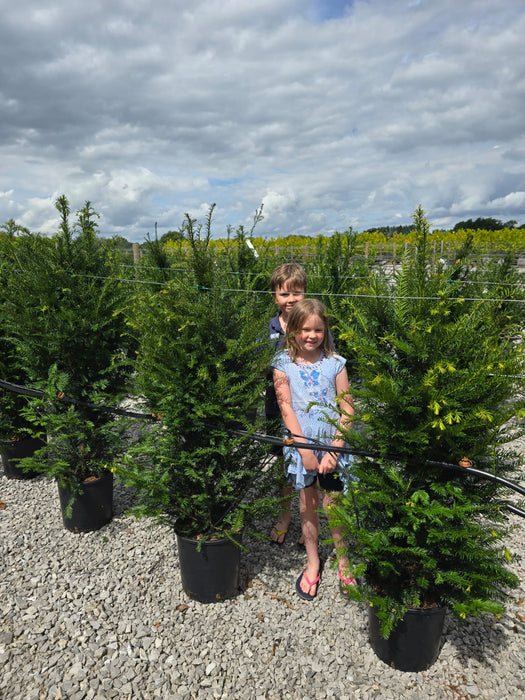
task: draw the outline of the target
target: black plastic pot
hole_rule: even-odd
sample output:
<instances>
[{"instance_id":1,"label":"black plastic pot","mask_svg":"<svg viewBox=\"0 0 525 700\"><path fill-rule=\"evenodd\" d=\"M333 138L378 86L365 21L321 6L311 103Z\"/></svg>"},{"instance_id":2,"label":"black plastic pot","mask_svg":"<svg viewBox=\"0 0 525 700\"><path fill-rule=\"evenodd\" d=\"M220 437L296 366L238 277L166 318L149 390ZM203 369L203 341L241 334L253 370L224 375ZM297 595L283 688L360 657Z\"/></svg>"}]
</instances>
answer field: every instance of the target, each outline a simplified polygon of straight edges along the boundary
<instances>
[{"instance_id":1,"label":"black plastic pot","mask_svg":"<svg viewBox=\"0 0 525 700\"><path fill-rule=\"evenodd\" d=\"M22 440L14 440L9 444L2 444L0 447L4 472L7 478L12 479L25 480L33 478L39 475L39 473L31 470L27 471L22 470L18 465L18 460L32 455L45 444L39 438L29 438Z\"/></svg>"},{"instance_id":2,"label":"black plastic pot","mask_svg":"<svg viewBox=\"0 0 525 700\"><path fill-rule=\"evenodd\" d=\"M72 495L69 488L63 488L58 485L58 489L63 522L66 529L75 532L84 532L98 530L111 521L113 514L113 474L107 470L102 477L93 480L83 481L82 486L82 493L74 495L71 515L66 517L66 510Z\"/></svg>"},{"instance_id":3,"label":"black plastic pot","mask_svg":"<svg viewBox=\"0 0 525 700\"><path fill-rule=\"evenodd\" d=\"M379 658L391 667L401 671L422 671L428 669L438 658L441 648L441 644L445 615L445 608L437 607L426 609L409 609L402 620L393 631L388 639L382 639L379 630L379 621L374 607L368 607L369 634L369 640L374 651Z\"/></svg>"},{"instance_id":4,"label":"black plastic pot","mask_svg":"<svg viewBox=\"0 0 525 700\"><path fill-rule=\"evenodd\" d=\"M210 603L235 596L239 591L240 549L228 539L210 540L202 543L201 551L198 551L199 541L177 535L177 542L182 583L183 589L189 597L203 603Z\"/></svg>"}]
</instances>

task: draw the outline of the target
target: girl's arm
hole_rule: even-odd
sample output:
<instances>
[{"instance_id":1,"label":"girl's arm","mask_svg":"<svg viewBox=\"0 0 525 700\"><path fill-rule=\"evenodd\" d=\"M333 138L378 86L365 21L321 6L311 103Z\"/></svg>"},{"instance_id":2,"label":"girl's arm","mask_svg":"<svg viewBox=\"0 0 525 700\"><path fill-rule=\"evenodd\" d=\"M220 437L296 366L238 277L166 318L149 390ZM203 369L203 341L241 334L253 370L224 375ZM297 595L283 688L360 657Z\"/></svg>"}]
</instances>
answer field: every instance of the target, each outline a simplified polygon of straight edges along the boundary
<instances>
[{"instance_id":1,"label":"girl's arm","mask_svg":"<svg viewBox=\"0 0 525 700\"><path fill-rule=\"evenodd\" d=\"M342 413L339 424L344 429L351 421L351 417L354 413L353 400L349 392L349 383L347 371L344 366L336 377L336 394L341 397L339 404ZM330 473L334 471L337 463L338 453L326 453L323 457L320 463L319 470L319 474ZM344 447L345 441L339 429L338 429L331 444L335 447Z\"/></svg>"},{"instance_id":2,"label":"girl's arm","mask_svg":"<svg viewBox=\"0 0 525 700\"><path fill-rule=\"evenodd\" d=\"M273 375L275 389L278 402L284 423L287 429L294 435L303 436L299 422L293 409L293 403L288 378L285 372L274 368ZM319 463L312 450L306 449L298 449L300 455L304 466L307 471L312 471L318 469Z\"/></svg>"}]
</instances>

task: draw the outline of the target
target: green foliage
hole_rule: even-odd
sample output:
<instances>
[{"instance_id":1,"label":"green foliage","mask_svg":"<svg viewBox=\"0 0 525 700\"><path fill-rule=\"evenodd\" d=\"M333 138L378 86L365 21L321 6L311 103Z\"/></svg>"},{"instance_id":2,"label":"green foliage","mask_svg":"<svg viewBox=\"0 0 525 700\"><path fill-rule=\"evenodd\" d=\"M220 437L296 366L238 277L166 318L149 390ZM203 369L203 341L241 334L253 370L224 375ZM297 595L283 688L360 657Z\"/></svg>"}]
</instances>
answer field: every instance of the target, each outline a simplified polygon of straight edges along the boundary
<instances>
[{"instance_id":1,"label":"green foliage","mask_svg":"<svg viewBox=\"0 0 525 700\"><path fill-rule=\"evenodd\" d=\"M184 235L182 230L169 230L159 238L162 245L177 243L181 243L184 239Z\"/></svg>"},{"instance_id":2,"label":"green foliage","mask_svg":"<svg viewBox=\"0 0 525 700\"><path fill-rule=\"evenodd\" d=\"M343 234L337 233L326 239L319 235L316 240L316 262L308 266L309 293L327 295L321 297L323 302L329 306L332 295L349 291L351 281L356 273L354 266L354 260L355 252L354 248L355 240L355 234L350 230Z\"/></svg>"},{"instance_id":3,"label":"green foliage","mask_svg":"<svg viewBox=\"0 0 525 700\"><path fill-rule=\"evenodd\" d=\"M0 235L0 379L15 385L23 385L27 383L27 375L23 369L17 348L16 342L11 336L8 323L8 296L6 292L10 284L10 276L13 272L9 257L9 252L16 243L15 235L27 232L10 220L2 227L5 235ZM7 389L0 388L0 440L8 443L12 440L17 440L29 437L31 433L31 426L23 416L21 411L27 406L27 397Z\"/></svg>"},{"instance_id":4,"label":"green foliage","mask_svg":"<svg viewBox=\"0 0 525 700\"><path fill-rule=\"evenodd\" d=\"M240 284L244 286L245 283L251 284L254 288L258 288L257 283L254 279L261 271L261 263L256 253L251 239L256 225L264 219L262 214L263 204L256 212L251 229L247 232L243 225L237 226L232 240L232 226L227 226L227 237L226 241L221 241L225 250L226 256L226 264L229 268L230 273L238 276ZM264 277L260 276L259 283L262 283Z\"/></svg>"},{"instance_id":5,"label":"green foliage","mask_svg":"<svg viewBox=\"0 0 525 700\"><path fill-rule=\"evenodd\" d=\"M374 605L377 609L383 635L387 637L409 608L439 605L447 607L460 620L483 613L503 613L507 589L519 586L519 579L506 568L511 556L504 544L509 528L506 519L503 499L495 497L488 499L475 489L476 484L466 476L453 477L427 465L413 466L382 459L358 464L353 471L361 482L354 482L334 510L336 520L351 538L355 560L354 573L362 578L361 588L350 591L351 597Z\"/></svg>"},{"instance_id":6,"label":"green foliage","mask_svg":"<svg viewBox=\"0 0 525 700\"><path fill-rule=\"evenodd\" d=\"M506 228L514 228L518 222L512 220L504 223L497 219L491 217L487 218L479 217L475 220L470 219L456 223L453 229L454 231L463 230L500 230Z\"/></svg>"},{"instance_id":7,"label":"green foliage","mask_svg":"<svg viewBox=\"0 0 525 700\"><path fill-rule=\"evenodd\" d=\"M355 467L360 483L344 496L335 511L347 533L364 579L362 590L350 593L377 606L385 637L409 607L433 604L448 606L457 617L489 611L501 611L506 587L517 586L517 579L504 568L509 556L501 543L509 528L503 493L494 482L475 480L464 474L444 470L438 463L457 463L465 454L473 460L476 467L503 476L518 478L520 459L507 444L523 434L524 398L519 388L524 371L520 319L514 313L502 313L502 302L464 295L470 281L484 280L500 272L469 264L469 239L452 267L429 262L428 249L429 228L421 208L415 212L416 246L408 250L400 270L393 278L373 273L368 297L360 299L339 322L347 342L353 346L358 365L359 385L352 388L357 404L356 419L363 430L347 432L348 443L362 446L379 457ZM511 284L508 295L521 293Z\"/></svg>"},{"instance_id":8,"label":"green foliage","mask_svg":"<svg viewBox=\"0 0 525 700\"><path fill-rule=\"evenodd\" d=\"M522 406L522 400L515 392L516 377L523 373L523 357L521 345L514 340L521 332L516 315L502 314L500 301L491 297L466 297L467 284L473 274L464 258L459 258L453 266L429 265L425 253L428 230L419 219L421 237L417 246L409 251L400 270L392 280L378 272L371 275L369 294L348 306L346 317L338 319L341 335L359 358L358 373L362 387L353 391L360 400L362 418L382 454L397 453L400 457L423 461L427 459L456 461L466 454L477 459L480 467L492 465L493 455L488 447L505 441L506 425ZM509 286L506 295L520 295L519 289Z\"/></svg>"},{"instance_id":9,"label":"green foliage","mask_svg":"<svg viewBox=\"0 0 525 700\"><path fill-rule=\"evenodd\" d=\"M327 238L320 236L316 238L316 253L314 262L309 262L305 267L308 278L308 293L317 297L325 304L332 319L331 328L333 336L337 338L336 346L339 353L347 359L347 367L351 375L356 360L352 347L346 342L345 337L341 335L337 319L345 316L348 303L348 295L358 294L364 290L363 283L368 281L372 259L366 260L360 255L356 254L355 242L356 234L350 229L343 233L334 233L331 237Z\"/></svg>"},{"instance_id":10,"label":"green foliage","mask_svg":"<svg viewBox=\"0 0 525 700\"><path fill-rule=\"evenodd\" d=\"M22 410L26 407L27 399L22 395L0 387L0 444L4 441L8 443L12 440L17 440L29 437L31 433L31 427L23 417ZM18 367L15 360L13 362L14 351L11 345L5 338L0 336L0 378L13 384L21 385L25 384L25 375Z\"/></svg>"},{"instance_id":11,"label":"green foliage","mask_svg":"<svg viewBox=\"0 0 525 700\"><path fill-rule=\"evenodd\" d=\"M139 506L134 512L155 516L167 522L181 535L204 538L230 536L244 526L252 515L274 507L274 499L269 497L274 479L271 469L263 469L266 448L258 442L230 433L234 429L253 431L259 423L256 416L265 384L265 372L273 350L267 342L267 300L249 292L230 292L232 280L219 270L212 251L207 244L208 219L205 234L197 235L199 228L188 220L187 224L192 247L191 265L187 275L171 282L155 293L139 292L130 322L139 339L137 366L137 385L148 411L161 419L149 428L136 448L131 450L120 473L127 482L138 489Z\"/></svg>"},{"instance_id":12,"label":"green foliage","mask_svg":"<svg viewBox=\"0 0 525 700\"><path fill-rule=\"evenodd\" d=\"M525 249L525 237L522 226L518 228L486 229L478 229L460 228L453 231L434 229L431 234L432 247L428 252L432 256L452 258L455 250L462 245L468 235L472 236L478 252L484 255L491 255L509 252L520 253ZM379 230L357 234L356 242L356 250L363 252L367 244L369 245L369 255L376 255L381 245L383 254L392 253L395 244L397 258L405 245L414 245L417 233L414 228L410 226L410 231L406 233L394 233L389 235Z\"/></svg>"},{"instance_id":13,"label":"green foliage","mask_svg":"<svg viewBox=\"0 0 525 700\"><path fill-rule=\"evenodd\" d=\"M113 278L114 247L111 241L97 238L97 215L88 201L78 213L75 225L71 227L69 204L66 197L60 196L55 204L60 215L59 229L52 241L36 234L23 234L9 240L3 248L2 289L6 334L13 350L14 361L28 383L45 391L45 400L33 399L23 415L36 421L34 431L46 431L53 449L44 448L31 466L59 478L69 478L72 489L76 480L100 473L101 464L108 460L103 455L111 441L108 436L112 415L81 405L87 403L114 404L124 392L130 369L124 312L127 302L127 289ZM81 402L74 406L56 401L58 392ZM52 459L45 459L46 451Z\"/></svg>"},{"instance_id":14,"label":"green foliage","mask_svg":"<svg viewBox=\"0 0 525 700\"><path fill-rule=\"evenodd\" d=\"M164 244L159 240L156 231L153 239L148 235L144 244L145 252L141 260L141 267L147 268L148 272L148 279L153 281L162 283L170 279L170 257Z\"/></svg>"},{"instance_id":15,"label":"green foliage","mask_svg":"<svg viewBox=\"0 0 525 700\"><path fill-rule=\"evenodd\" d=\"M212 236L212 222L213 212L216 206L214 203L210 208L204 224L186 214L183 224L182 229L185 239L189 242L190 248L191 263L190 268L192 272L194 281L197 286L204 289L210 288L213 284L214 280L214 270L215 262L213 248L210 244Z\"/></svg>"},{"instance_id":16,"label":"green foliage","mask_svg":"<svg viewBox=\"0 0 525 700\"><path fill-rule=\"evenodd\" d=\"M48 442L32 456L21 460L19 466L23 469L29 469L44 473L50 478L56 479L60 486L69 488L74 496L82 491L82 482L89 477L101 477L106 470L114 471L116 458L122 454L126 431L130 422L123 419L117 420L110 414L88 406L70 403L60 388L68 385L68 377L54 365L50 368L49 376L42 398L33 398L21 413L33 427L33 435L45 441L47 436ZM103 379L98 386L92 388L92 398L103 404L108 402L108 397L104 390L105 383ZM100 395L96 393L97 388L102 389Z\"/></svg>"},{"instance_id":17,"label":"green foliage","mask_svg":"<svg viewBox=\"0 0 525 700\"><path fill-rule=\"evenodd\" d=\"M3 237L12 238L21 233L29 233L28 229L18 224L12 218L0 226L0 243Z\"/></svg>"}]
</instances>

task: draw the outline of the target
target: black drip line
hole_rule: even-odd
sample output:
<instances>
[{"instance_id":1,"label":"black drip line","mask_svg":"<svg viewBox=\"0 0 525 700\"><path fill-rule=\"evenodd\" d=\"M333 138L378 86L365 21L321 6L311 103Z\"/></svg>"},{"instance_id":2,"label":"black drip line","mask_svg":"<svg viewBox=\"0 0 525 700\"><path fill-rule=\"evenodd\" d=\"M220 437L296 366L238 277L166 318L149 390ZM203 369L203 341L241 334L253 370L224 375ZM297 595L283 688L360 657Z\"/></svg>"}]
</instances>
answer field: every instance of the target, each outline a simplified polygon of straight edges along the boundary
<instances>
[{"instance_id":1,"label":"black drip line","mask_svg":"<svg viewBox=\"0 0 525 700\"><path fill-rule=\"evenodd\" d=\"M299 449L321 450L334 454L348 454L373 459L385 459L397 462L401 461L400 456L393 454L383 455L355 448L328 446L314 439L295 434L285 429L284 438L279 438L265 434L237 429L228 429L228 433L234 436L243 437L266 444L292 447ZM497 483L525 496L525 487L506 478L477 469L470 464L466 466L434 460L426 460L425 465L451 470ZM139 412L126 409L87 402L67 396L59 391L56 398L63 402L132 418L152 420L162 420L162 414ZM32 397L44 398L44 391L15 384L0 379L0 389L5 389L14 393ZM516 514L525 518L525 511L511 504L506 504L507 509ZM205 422L206 426L212 429L216 427L213 423ZM8 441L0 440L0 444L12 444ZM407 464L412 463L407 459Z\"/></svg>"},{"instance_id":2,"label":"black drip line","mask_svg":"<svg viewBox=\"0 0 525 700\"><path fill-rule=\"evenodd\" d=\"M117 407L107 406L100 404L96 404L66 396L63 392L58 392L56 398L65 403L77 405L119 415L137 418L145 418L156 419L157 415L131 411ZM30 388L8 382L4 380L0 379L0 389L5 389L21 395L38 398L44 398L45 392L38 389Z\"/></svg>"}]
</instances>

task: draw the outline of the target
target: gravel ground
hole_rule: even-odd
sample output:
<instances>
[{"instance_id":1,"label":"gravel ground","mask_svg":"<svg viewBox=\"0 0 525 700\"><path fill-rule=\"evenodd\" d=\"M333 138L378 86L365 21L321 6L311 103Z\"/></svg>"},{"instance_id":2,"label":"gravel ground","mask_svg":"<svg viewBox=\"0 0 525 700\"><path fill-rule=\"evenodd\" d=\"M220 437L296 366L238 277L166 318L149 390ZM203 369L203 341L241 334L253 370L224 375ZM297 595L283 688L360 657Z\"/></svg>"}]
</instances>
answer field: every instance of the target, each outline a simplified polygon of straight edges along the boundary
<instances>
[{"instance_id":1,"label":"gravel ground","mask_svg":"<svg viewBox=\"0 0 525 700\"><path fill-rule=\"evenodd\" d=\"M249 541L250 551L242 556L242 590L235 599L206 605L189 600L181 588L175 537L169 529L124 515L133 496L118 483L115 489L115 516L111 523L96 533L72 534L62 526L56 485L42 477L29 481L8 480L0 471L0 498L6 505L0 512L0 697L6 700L59 699L240 698L276 700L326 698L352 699L525 698L525 561L512 564L523 583L513 594L506 616L473 620L461 627L447 617L443 646L438 661L426 673L395 672L376 657L367 640L366 609L339 596L336 571L327 567L315 602L300 601L295 592L295 581L304 564L304 553L295 544L299 532L295 498L293 524L284 547ZM525 520L513 515L516 530L508 544L512 552L524 551Z\"/></svg>"}]
</instances>

